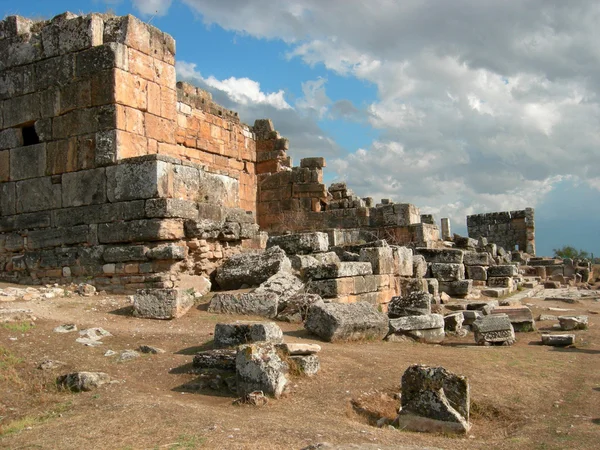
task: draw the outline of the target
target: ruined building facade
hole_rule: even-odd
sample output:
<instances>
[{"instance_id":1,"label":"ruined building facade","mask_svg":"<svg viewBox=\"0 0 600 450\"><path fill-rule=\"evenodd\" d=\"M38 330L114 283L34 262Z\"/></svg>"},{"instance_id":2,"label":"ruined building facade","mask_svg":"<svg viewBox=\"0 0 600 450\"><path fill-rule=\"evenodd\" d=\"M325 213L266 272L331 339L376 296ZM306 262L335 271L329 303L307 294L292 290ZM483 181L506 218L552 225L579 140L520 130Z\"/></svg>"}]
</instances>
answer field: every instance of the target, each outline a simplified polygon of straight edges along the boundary
<instances>
[{"instance_id":1,"label":"ruined building facade","mask_svg":"<svg viewBox=\"0 0 600 450\"><path fill-rule=\"evenodd\" d=\"M476 238L483 237L509 251L521 251L535 257L535 232L534 209L530 208L523 210L504 212L495 212L483 214L472 215L467 217L467 224L469 237Z\"/></svg>"}]
</instances>

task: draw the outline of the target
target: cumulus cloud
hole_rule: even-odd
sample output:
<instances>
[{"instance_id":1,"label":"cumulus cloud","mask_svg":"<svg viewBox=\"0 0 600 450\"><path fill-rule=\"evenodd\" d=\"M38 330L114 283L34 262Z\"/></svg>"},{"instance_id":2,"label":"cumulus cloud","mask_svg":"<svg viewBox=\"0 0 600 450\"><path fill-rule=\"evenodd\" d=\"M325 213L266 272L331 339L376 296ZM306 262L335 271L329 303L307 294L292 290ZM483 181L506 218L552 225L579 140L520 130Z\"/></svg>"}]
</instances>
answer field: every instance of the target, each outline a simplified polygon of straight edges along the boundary
<instances>
[{"instance_id":1,"label":"cumulus cloud","mask_svg":"<svg viewBox=\"0 0 600 450\"><path fill-rule=\"evenodd\" d=\"M238 112L242 121L252 125L256 119L267 118L273 119L276 128L281 135L290 139L290 155L294 157L297 165L300 158L315 156L326 156L334 158L339 156L341 150L337 143L321 129L317 122L318 117L311 112L318 113L326 96L324 89L320 83L308 82L304 84L306 97L299 98L294 109L285 99L284 92L266 93L262 91L259 82L246 78L231 78L224 80L219 80L213 76L204 77L197 69L197 64L179 60L176 64L177 76L179 80L186 81L211 92L214 101L227 108Z\"/></svg>"}]
</instances>

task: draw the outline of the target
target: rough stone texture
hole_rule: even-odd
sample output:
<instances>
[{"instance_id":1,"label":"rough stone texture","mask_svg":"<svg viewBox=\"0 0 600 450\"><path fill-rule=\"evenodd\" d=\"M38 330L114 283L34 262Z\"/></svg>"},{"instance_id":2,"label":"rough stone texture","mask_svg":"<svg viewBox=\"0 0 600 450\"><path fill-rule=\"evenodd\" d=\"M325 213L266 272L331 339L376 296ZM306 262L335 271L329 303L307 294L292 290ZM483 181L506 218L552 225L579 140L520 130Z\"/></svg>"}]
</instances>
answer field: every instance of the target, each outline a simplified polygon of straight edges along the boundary
<instances>
[{"instance_id":1,"label":"rough stone texture","mask_svg":"<svg viewBox=\"0 0 600 450\"><path fill-rule=\"evenodd\" d=\"M287 366L278 355L275 346L271 344L252 344L241 347L238 351L236 358L236 375L238 395L243 397L255 391L261 391L265 394L277 398L281 396L288 382L286 375L288 368Z\"/></svg>"},{"instance_id":2,"label":"rough stone texture","mask_svg":"<svg viewBox=\"0 0 600 450\"><path fill-rule=\"evenodd\" d=\"M236 367L236 359L237 349L212 349L210 350L200 351L193 357L193 367L197 369L213 369L229 371L235 371Z\"/></svg>"},{"instance_id":3,"label":"rough stone texture","mask_svg":"<svg viewBox=\"0 0 600 450\"><path fill-rule=\"evenodd\" d=\"M232 347L257 342L281 343L283 340L283 333L280 327L273 322L260 322L239 321L232 323L220 323L215 326L214 337L214 348L221 348Z\"/></svg>"},{"instance_id":4,"label":"rough stone texture","mask_svg":"<svg viewBox=\"0 0 600 450\"><path fill-rule=\"evenodd\" d=\"M543 345L561 347L572 345L574 345L575 341L575 334L565 334L557 335L543 334L541 337L542 346Z\"/></svg>"},{"instance_id":5,"label":"rough stone texture","mask_svg":"<svg viewBox=\"0 0 600 450\"><path fill-rule=\"evenodd\" d=\"M394 332L386 337L386 340L390 342L403 342L407 340L421 342L419 343L434 344L438 344L444 341L445 337L445 332L443 326L442 328L438 328L415 330L407 330Z\"/></svg>"},{"instance_id":6,"label":"rough stone texture","mask_svg":"<svg viewBox=\"0 0 600 450\"><path fill-rule=\"evenodd\" d=\"M463 257L463 263L468 266L489 266L491 262L491 258L488 252L465 251Z\"/></svg>"},{"instance_id":7,"label":"rough stone texture","mask_svg":"<svg viewBox=\"0 0 600 450\"><path fill-rule=\"evenodd\" d=\"M478 266L466 266L466 270L467 278L474 280L483 281L487 280L488 276L486 267Z\"/></svg>"},{"instance_id":8,"label":"rough stone texture","mask_svg":"<svg viewBox=\"0 0 600 450\"><path fill-rule=\"evenodd\" d=\"M468 235L473 238L487 237L489 241L494 243L510 251L516 248L529 254L535 256L535 233L534 208L527 208L524 210L489 213L467 216Z\"/></svg>"},{"instance_id":9,"label":"rough stone texture","mask_svg":"<svg viewBox=\"0 0 600 450\"><path fill-rule=\"evenodd\" d=\"M452 374L440 366L434 368L421 365L413 365L406 370L402 377L402 393L401 402L402 408L395 424L399 428L414 431L465 433L469 430L470 393L467 378ZM429 420L419 420L421 418Z\"/></svg>"},{"instance_id":10,"label":"rough stone texture","mask_svg":"<svg viewBox=\"0 0 600 450\"><path fill-rule=\"evenodd\" d=\"M388 305L388 317L393 318L406 316L427 315L431 314L431 305L433 301L433 295L429 293L420 291L421 292L414 292L402 297L399 296L393 297Z\"/></svg>"},{"instance_id":11,"label":"rough stone texture","mask_svg":"<svg viewBox=\"0 0 600 450\"><path fill-rule=\"evenodd\" d=\"M269 278L253 291L254 294L262 295L269 294L273 294L278 296L278 303L280 308L285 306L289 299L295 295L304 288L304 283L291 273L287 272L279 272Z\"/></svg>"},{"instance_id":12,"label":"rough stone texture","mask_svg":"<svg viewBox=\"0 0 600 450\"><path fill-rule=\"evenodd\" d=\"M194 304L194 298L191 293L183 290L175 289L144 289L135 294L133 306L134 310L134 315L140 317L158 319L172 319L180 317L186 313Z\"/></svg>"},{"instance_id":13,"label":"rough stone texture","mask_svg":"<svg viewBox=\"0 0 600 450\"><path fill-rule=\"evenodd\" d=\"M414 272L414 261L413 252L411 248L396 246L392 247L394 262L394 275L412 277Z\"/></svg>"},{"instance_id":14,"label":"rough stone texture","mask_svg":"<svg viewBox=\"0 0 600 450\"><path fill-rule=\"evenodd\" d=\"M368 262L341 262L337 263L321 264L306 268L303 272L304 278L308 280L317 280L359 276L364 275L372 275L372 265Z\"/></svg>"},{"instance_id":15,"label":"rough stone texture","mask_svg":"<svg viewBox=\"0 0 600 450\"><path fill-rule=\"evenodd\" d=\"M421 255L425 257L426 261L430 263L453 264L463 264L463 251L458 249L444 249L422 248L417 248L416 253Z\"/></svg>"},{"instance_id":16,"label":"rough stone texture","mask_svg":"<svg viewBox=\"0 0 600 450\"><path fill-rule=\"evenodd\" d=\"M305 319L311 306L315 303L322 300L321 296L316 294L298 293L287 300L284 305L279 307L277 317L278 320L294 323L302 323Z\"/></svg>"},{"instance_id":17,"label":"rough stone texture","mask_svg":"<svg viewBox=\"0 0 600 450\"><path fill-rule=\"evenodd\" d=\"M465 280L460 280L449 282L445 282L439 281L439 287L440 291L444 292L454 297L464 297L471 293L473 286L473 280L467 279Z\"/></svg>"},{"instance_id":18,"label":"rough stone texture","mask_svg":"<svg viewBox=\"0 0 600 450\"><path fill-rule=\"evenodd\" d=\"M215 279L221 288L229 290L238 289L245 285L248 286L257 286L266 281L272 276L281 271L291 271L291 264L285 253L281 248L274 246L261 253L244 253L233 256L225 261L223 265L217 270Z\"/></svg>"},{"instance_id":19,"label":"rough stone texture","mask_svg":"<svg viewBox=\"0 0 600 450\"><path fill-rule=\"evenodd\" d=\"M488 277L514 277L518 275L518 268L514 265L498 265L494 266L490 266L488 269Z\"/></svg>"},{"instance_id":20,"label":"rough stone texture","mask_svg":"<svg viewBox=\"0 0 600 450\"><path fill-rule=\"evenodd\" d=\"M213 296L208 308L208 312L228 314L251 315L273 318L277 317L278 303L277 295L272 293L266 294L244 293L218 293Z\"/></svg>"},{"instance_id":21,"label":"rough stone texture","mask_svg":"<svg viewBox=\"0 0 600 450\"><path fill-rule=\"evenodd\" d=\"M89 391L102 385L110 382L110 378L108 374L100 372L75 372L58 377L57 382L58 385L76 392L83 391Z\"/></svg>"},{"instance_id":22,"label":"rough stone texture","mask_svg":"<svg viewBox=\"0 0 600 450\"><path fill-rule=\"evenodd\" d=\"M514 329L508 316L504 315L489 315L480 317L472 323L472 327L474 334L475 342L480 345L500 344L507 345L512 345L515 341Z\"/></svg>"},{"instance_id":23,"label":"rough stone texture","mask_svg":"<svg viewBox=\"0 0 600 450\"><path fill-rule=\"evenodd\" d=\"M296 365L300 372L307 376L313 376L317 374L320 369L320 360L317 354L310 354L308 355L290 356L290 360Z\"/></svg>"},{"instance_id":24,"label":"rough stone texture","mask_svg":"<svg viewBox=\"0 0 600 450\"><path fill-rule=\"evenodd\" d=\"M512 324L515 331L533 331L535 328L535 322L532 311L526 306L495 306L491 311L492 314L504 314L508 316Z\"/></svg>"},{"instance_id":25,"label":"rough stone texture","mask_svg":"<svg viewBox=\"0 0 600 450\"><path fill-rule=\"evenodd\" d=\"M444 316L444 325L445 331L450 332L456 333L463 329L464 315L460 312L455 313Z\"/></svg>"},{"instance_id":26,"label":"rough stone texture","mask_svg":"<svg viewBox=\"0 0 600 450\"><path fill-rule=\"evenodd\" d=\"M282 249L289 255L305 254L327 252L329 247L329 241L327 233L319 232L315 232L313 233L305 233L275 236L270 236L267 242L267 247L279 246Z\"/></svg>"},{"instance_id":27,"label":"rough stone texture","mask_svg":"<svg viewBox=\"0 0 600 450\"><path fill-rule=\"evenodd\" d=\"M579 316L559 316L558 318L560 329L565 331L578 330L584 330L588 328L588 316L581 315Z\"/></svg>"},{"instance_id":28,"label":"rough stone texture","mask_svg":"<svg viewBox=\"0 0 600 450\"><path fill-rule=\"evenodd\" d=\"M444 328L444 319L442 315L438 314L430 314L428 315L408 316L390 319L389 323L391 332L395 332L417 330L422 330L438 328Z\"/></svg>"},{"instance_id":29,"label":"rough stone texture","mask_svg":"<svg viewBox=\"0 0 600 450\"><path fill-rule=\"evenodd\" d=\"M421 278L426 277L428 268L427 263L423 255L413 255L413 273L414 277Z\"/></svg>"},{"instance_id":30,"label":"rough stone texture","mask_svg":"<svg viewBox=\"0 0 600 450\"><path fill-rule=\"evenodd\" d=\"M464 279L465 271L465 267L463 264L437 263L433 263L431 266L432 276L440 281L450 282Z\"/></svg>"},{"instance_id":31,"label":"rough stone texture","mask_svg":"<svg viewBox=\"0 0 600 450\"><path fill-rule=\"evenodd\" d=\"M327 341L333 342L335 341L373 339L383 339L388 332L388 317L377 310L370 304L363 302L351 304L344 304L317 302L310 307L304 327L309 331Z\"/></svg>"},{"instance_id":32,"label":"rough stone texture","mask_svg":"<svg viewBox=\"0 0 600 450\"><path fill-rule=\"evenodd\" d=\"M321 346L317 344L292 343L284 343L279 346L279 348L283 349L286 353L292 356L307 355L315 354L321 352Z\"/></svg>"},{"instance_id":33,"label":"rough stone texture","mask_svg":"<svg viewBox=\"0 0 600 450\"><path fill-rule=\"evenodd\" d=\"M380 275L383 274L390 274L394 272L394 260L393 249L390 247L374 247L370 248L362 248L360 251L360 261L371 263L372 269L372 273Z\"/></svg>"}]
</instances>

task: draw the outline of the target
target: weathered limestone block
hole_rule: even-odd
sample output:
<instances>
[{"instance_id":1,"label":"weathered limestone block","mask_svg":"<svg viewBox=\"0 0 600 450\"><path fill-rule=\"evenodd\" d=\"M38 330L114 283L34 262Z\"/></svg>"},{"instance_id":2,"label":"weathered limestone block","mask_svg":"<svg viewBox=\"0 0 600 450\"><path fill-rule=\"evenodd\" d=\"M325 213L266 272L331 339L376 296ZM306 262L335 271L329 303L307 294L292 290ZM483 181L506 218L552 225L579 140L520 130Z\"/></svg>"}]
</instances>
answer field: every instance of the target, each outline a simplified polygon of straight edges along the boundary
<instances>
[{"instance_id":1,"label":"weathered limestone block","mask_svg":"<svg viewBox=\"0 0 600 450\"><path fill-rule=\"evenodd\" d=\"M144 289L137 292L134 296L134 300L133 307L135 316L146 318L161 319L172 319L180 317L186 313L194 304L194 298L191 293L177 289Z\"/></svg>"},{"instance_id":2,"label":"weathered limestone block","mask_svg":"<svg viewBox=\"0 0 600 450\"><path fill-rule=\"evenodd\" d=\"M489 345L493 344L512 345L515 341L514 329L508 316L504 315L489 315L480 317L472 323L472 326L474 333L475 342L480 345Z\"/></svg>"},{"instance_id":3,"label":"weathered limestone block","mask_svg":"<svg viewBox=\"0 0 600 450\"><path fill-rule=\"evenodd\" d=\"M318 302L310 307L305 324L307 330L329 342L349 340L376 339L383 339L388 332L388 319L386 315L376 310L372 305L362 302L351 304L328 303Z\"/></svg>"},{"instance_id":4,"label":"weathered limestone block","mask_svg":"<svg viewBox=\"0 0 600 450\"><path fill-rule=\"evenodd\" d=\"M389 320L391 332L396 332L442 328L444 327L444 319L442 315L438 314L430 314L426 315L407 316L391 319Z\"/></svg>"},{"instance_id":5,"label":"weathered limestone block","mask_svg":"<svg viewBox=\"0 0 600 450\"><path fill-rule=\"evenodd\" d=\"M172 171L172 167L168 162L157 160L141 160L137 159L133 161L126 160L120 164L112 166L106 167L107 189L107 197L110 202L114 202L153 198L160 197L170 197L169 186L169 177Z\"/></svg>"},{"instance_id":6,"label":"weathered limestone block","mask_svg":"<svg viewBox=\"0 0 600 450\"><path fill-rule=\"evenodd\" d=\"M61 207L61 184L52 184L51 177L40 177L16 182L15 190L16 194L16 213L32 212L53 209L57 209Z\"/></svg>"},{"instance_id":7,"label":"weathered limestone block","mask_svg":"<svg viewBox=\"0 0 600 450\"><path fill-rule=\"evenodd\" d=\"M279 272L287 272L291 271L291 264L284 251L276 246L261 253L244 253L233 256L226 260L222 266L216 272L216 281L222 289L240 289L243 285L250 286L256 286L267 280L272 276Z\"/></svg>"},{"instance_id":8,"label":"weathered limestone block","mask_svg":"<svg viewBox=\"0 0 600 450\"><path fill-rule=\"evenodd\" d=\"M219 349L214 349L197 352L195 356L194 356L192 364L194 368L202 370L203 369L214 369L228 371L235 371L236 367L236 359L237 349L230 349L223 348Z\"/></svg>"},{"instance_id":9,"label":"weathered limestone block","mask_svg":"<svg viewBox=\"0 0 600 450\"><path fill-rule=\"evenodd\" d=\"M272 276L252 292L255 294L267 294L271 293L278 296L279 308L284 308L287 301L305 287L304 284L294 275L288 272L279 272Z\"/></svg>"},{"instance_id":10,"label":"weathered limestone block","mask_svg":"<svg viewBox=\"0 0 600 450\"><path fill-rule=\"evenodd\" d=\"M413 273L414 277L421 278L426 277L428 268L427 263L423 255L416 254L418 255L413 255Z\"/></svg>"},{"instance_id":11,"label":"weathered limestone block","mask_svg":"<svg viewBox=\"0 0 600 450\"><path fill-rule=\"evenodd\" d=\"M425 278L424 281L426 282L427 288L427 292L429 292L433 297L439 301L439 281L435 278Z\"/></svg>"},{"instance_id":12,"label":"weathered limestone block","mask_svg":"<svg viewBox=\"0 0 600 450\"><path fill-rule=\"evenodd\" d=\"M472 324L477 320L483 317L483 313L481 311L471 310L464 310L463 312L462 310L463 320L463 324L467 326Z\"/></svg>"},{"instance_id":13,"label":"weathered limestone block","mask_svg":"<svg viewBox=\"0 0 600 450\"><path fill-rule=\"evenodd\" d=\"M86 225L66 228L54 228L31 231L28 234L27 247L32 250L51 247L57 247L65 245L70 245L74 244L87 243L90 237L90 227Z\"/></svg>"},{"instance_id":14,"label":"weathered limestone block","mask_svg":"<svg viewBox=\"0 0 600 450\"><path fill-rule=\"evenodd\" d=\"M306 318L309 308L315 303L322 300L321 296L314 294L309 294L300 292L288 299L285 303L283 307L279 307L278 312L277 319L280 320L293 323L302 323Z\"/></svg>"},{"instance_id":15,"label":"weathered limestone block","mask_svg":"<svg viewBox=\"0 0 600 450\"><path fill-rule=\"evenodd\" d=\"M401 400L402 408L398 416L393 425L410 431L465 433L469 431L470 393L467 378L455 375L440 367L433 368L421 365L413 365L406 370L402 377L402 395Z\"/></svg>"},{"instance_id":16,"label":"weathered limestone block","mask_svg":"<svg viewBox=\"0 0 600 450\"><path fill-rule=\"evenodd\" d=\"M10 180L15 181L31 178L44 177L46 168L46 144L40 142L39 144L10 149Z\"/></svg>"},{"instance_id":17,"label":"weathered limestone block","mask_svg":"<svg viewBox=\"0 0 600 450\"><path fill-rule=\"evenodd\" d=\"M310 377L316 375L320 369L320 360L317 354L310 354L307 355L290 356L290 360L296 365L299 371L305 375Z\"/></svg>"},{"instance_id":18,"label":"weathered limestone block","mask_svg":"<svg viewBox=\"0 0 600 450\"><path fill-rule=\"evenodd\" d=\"M406 316L414 316L421 315L425 316L431 314L431 305L433 301L433 295L429 293L420 291L414 291L405 296L397 296L393 297L388 305L388 315L390 318L394 318Z\"/></svg>"},{"instance_id":19,"label":"weathered limestone block","mask_svg":"<svg viewBox=\"0 0 600 450\"><path fill-rule=\"evenodd\" d=\"M526 306L495 306L491 311L492 314L506 314L508 317L515 331L533 331L535 328L535 321L531 310Z\"/></svg>"},{"instance_id":20,"label":"weathered limestone block","mask_svg":"<svg viewBox=\"0 0 600 450\"><path fill-rule=\"evenodd\" d=\"M470 266L489 266L492 260L488 252L465 251L463 257L463 264Z\"/></svg>"},{"instance_id":21,"label":"weathered limestone block","mask_svg":"<svg viewBox=\"0 0 600 450\"><path fill-rule=\"evenodd\" d=\"M130 245L128 246L120 246L108 247L104 250L103 257L104 261L108 263L113 263L133 261L143 261L147 260L146 254L148 250L147 246L139 245Z\"/></svg>"},{"instance_id":22,"label":"weathered limestone block","mask_svg":"<svg viewBox=\"0 0 600 450\"><path fill-rule=\"evenodd\" d=\"M232 347L251 343L260 342L279 343L283 342L283 333L280 327L273 322L237 321L233 323L222 323L216 324L214 334L214 347L219 348Z\"/></svg>"},{"instance_id":23,"label":"weathered limestone block","mask_svg":"<svg viewBox=\"0 0 600 450\"><path fill-rule=\"evenodd\" d=\"M358 294L373 293L381 289L389 287L389 277L386 282L385 275L366 275L364 276L357 276L353 277L354 282L354 286L353 293Z\"/></svg>"},{"instance_id":24,"label":"weathered limestone block","mask_svg":"<svg viewBox=\"0 0 600 450\"><path fill-rule=\"evenodd\" d=\"M58 377L57 382L58 385L76 392L83 391L89 391L102 385L109 383L111 379L108 374L101 372L75 372Z\"/></svg>"},{"instance_id":25,"label":"weathered limestone block","mask_svg":"<svg viewBox=\"0 0 600 450\"><path fill-rule=\"evenodd\" d=\"M62 174L62 207L75 207L102 203L106 203L106 185L105 168L95 169Z\"/></svg>"},{"instance_id":26,"label":"weathered limestone block","mask_svg":"<svg viewBox=\"0 0 600 450\"><path fill-rule=\"evenodd\" d=\"M317 344L292 343L282 343L279 347L288 354L292 356L307 355L315 354L321 352L321 346Z\"/></svg>"},{"instance_id":27,"label":"weathered limestone block","mask_svg":"<svg viewBox=\"0 0 600 450\"><path fill-rule=\"evenodd\" d=\"M392 246L394 266L394 274L399 276L403 276L412 277L414 272L413 265L414 262L413 257L413 253L412 249L405 247L396 246Z\"/></svg>"},{"instance_id":28,"label":"weathered limestone block","mask_svg":"<svg viewBox=\"0 0 600 450\"><path fill-rule=\"evenodd\" d=\"M345 277L352 277L368 275L373 275L371 263L367 262L341 262L338 264L320 264L315 266L309 267L304 270L303 275L307 280L314 280L329 279Z\"/></svg>"},{"instance_id":29,"label":"weathered limestone block","mask_svg":"<svg viewBox=\"0 0 600 450\"><path fill-rule=\"evenodd\" d=\"M304 233L276 236L270 236L267 242L267 248L274 246L278 246L284 250L289 255L305 254L327 252L329 247L329 241L327 233L319 232L315 232L311 233Z\"/></svg>"},{"instance_id":30,"label":"weathered limestone block","mask_svg":"<svg viewBox=\"0 0 600 450\"><path fill-rule=\"evenodd\" d=\"M102 244L170 240L178 240L184 238L185 234L183 224L180 219L149 219L145 220L135 220L123 222L107 223L98 224L98 239Z\"/></svg>"},{"instance_id":31,"label":"weathered limestone block","mask_svg":"<svg viewBox=\"0 0 600 450\"><path fill-rule=\"evenodd\" d=\"M429 344L439 344L445 340L445 332L443 327L439 328L416 330L408 330L395 332L388 335L385 339L389 342L399 342L414 341Z\"/></svg>"},{"instance_id":32,"label":"weathered limestone block","mask_svg":"<svg viewBox=\"0 0 600 450\"><path fill-rule=\"evenodd\" d=\"M266 395L279 398L283 392L288 382L286 374L289 369L285 363L277 354L276 347L272 344L266 344L252 344L241 347L237 352L236 361L236 372L238 395L244 397L255 391L261 391Z\"/></svg>"},{"instance_id":33,"label":"weathered limestone block","mask_svg":"<svg viewBox=\"0 0 600 450\"><path fill-rule=\"evenodd\" d=\"M473 285L473 280L469 279L461 280L449 282L440 282L439 287L440 291L444 292L451 296L456 297L464 297L471 293Z\"/></svg>"},{"instance_id":34,"label":"weathered limestone block","mask_svg":"<svg viewBox=\"0 0 600 450\"><path fill-rule=\"evenodd\" d=\"M578 316L559 316L558 319L561 330L569 331L574 330L584 330L588 328L588 316L584 315Z\"/></svg>"},{"instance_id":35,"label":"weathered limestone block","mask_svg":"<svg viewBox=\"0 0 600 450\"><path fill-rule=\"evenodd\" d=\"M151 260L181 260L185 259L186 255L186 247L187 246L173 243L168 243L166 244L161 244L157 246L151 248L147 251L146 256Z\"/></svg>"},{"instance_id":36,"label":"weathered limestone block","mask_svg":"<svg viewBox=\"0 0 600 450\"><path fill-rule=\"evenodd\" d=\"M513 288L514 284L513 285L514 282L512 277L495 277L489 276L487 282L488 286L493 287L500 287Z\"/></svg>"},{"instance_id":37,"label":"weathered limestone block","mask_svg":"<svg viewBox=\"0 0 600 450\"><path fill-rule=\"evenodd\" d=\"M372 263L372 273L377 275L388 274L392 274L394 271L394 262L393 249L390 247L372 247L368 248L362 248L360 251L360 261Z\"/></svg>"},{"instance_id":38,"label":"weathered limestone block","mask_svg":"<svg viewBox=\"0 0 600 450\"><path fill-rule=\"evenodd\" d=\"M575 334L564 334L558 335L542 334L541 339L542 345L546 345L550 346L561 347L572 345L574 345L575 341Z\"/></svg>"},{"instance_id":39,"label":"weathered limestone block","mask_svg":"<svg viewBox=\"0 0 600 450\"><path fill-rule=\"evenodd\" d=\"M424 256L427 262L433 263L452 264L463 264L463 251L458 249L437 249L421 248L417 248L416 253Z\"/></svg>"},{"instance_id":40,"label":"weathered limestone block","mask_svg":"<svg viewBox=\"0 0 600 450\"><path fill-rule=\"evenodd\" d=\"M495 266L490 266L488 269L488 277L514 277L518 275L518 271L517 266L513 265L497 265Z\"/></svg>"},{"instance_id":41,"label":"weathered limestone block","mask_svg":"<svg viewBox=\"0 0 600 450\"><path fill-rule=\"evenodd\" d=\"M218 293L212 297L211 301L208 308L209 312L226 314L253 315L270 318L274 318L277 316L278 304L278 296L272 293L265 294L245 293L236 294L232 293Z\"/></svg>"},{"instance_id":42,"label":"weathered limestone block","mask_svg":"<svg viewBox=\"0 0 600 450\"><path fill-rule=\"evenodd\" d=\"M399 291L402 296L407 296L413 292L428 292L428 283L425 279L400 277L398 280L399 282Z\"/></svg>"},{"instance_id":43,"label":"weathered limestone block","mask_svg":"<svg viewBox=\"0 0 600 450\"><path fill-rule=\"evenodd\" d=\"M487 280L488 276L487 275L487 268L482 266L470 265L471 266L466 266L466 270L467 278L470 279L474 280L483 281Z\"/></svg>"},{"instance_id":44,"label":"weathered limestone block","mask_svg":"<svg viewBox=\"0 0 600 450\"><path fill-rule=\"evenodd\" d=\"M194 201L173 198L160 198L158 199L148 199L145 204L145 212L148 217L153 218L157 217L162 218L180 218L194 220L198 220L199 215L197 207Z\"/></svg>"},{"instance_id":45,"label":"weathered limestone block","mask_svg":"<svg viewBox=\"0 0 600 450\"><path fill-rule=\"evenodd\" d=\"M324 298L333 298L350 294L354 294L356 286L355 279L357 277L346 277L344 278L340 278L321 280L311 281L307 283L307 289L312 293L317 294Z\"/></svg>"},{"instance_id":46,"label":"weathered limestone block","mask_svg":"<svg viewBox=\"0 0 600 450\"><path fill-rule=\"evenodd\" d=\"M444 316L444 327L445 331L449 332L456 333L460 332L463 328L462 326L464 321L464 317L461 312L457 312Z\"/></svg>"},{"instance_id":47,"label":"weathered limestone block","mask_svg":"<svg viewBox=\"0 0 600 450\"><path fill-rule=\"evenodd\" d=\"M449 282L464 279L465 269L463 264L445 263L432 263L431 268L433 277L441 281Z\"/></svg>"}]
</instances>

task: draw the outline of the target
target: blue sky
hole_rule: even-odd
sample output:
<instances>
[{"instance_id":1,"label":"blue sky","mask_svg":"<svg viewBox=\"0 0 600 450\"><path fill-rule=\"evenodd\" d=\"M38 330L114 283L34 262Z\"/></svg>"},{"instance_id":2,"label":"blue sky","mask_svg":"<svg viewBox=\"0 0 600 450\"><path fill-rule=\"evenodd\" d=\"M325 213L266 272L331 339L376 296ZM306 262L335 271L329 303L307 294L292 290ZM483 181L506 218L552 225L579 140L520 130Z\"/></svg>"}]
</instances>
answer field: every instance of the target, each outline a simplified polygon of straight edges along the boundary
<instances>
[{"instance_id":1,"label":"blue sky","mask_svg":"<svg viewBox=\"0 0 600 450\"><path fill-rule=\"evenodd\" d=\"M537 254L551 255L553 248L568 244L600 255L600 191L600 56L595 48L600 36L596 21L600 8L595 2L563 2L556 0L529 0L525 2L490 2L475 0L405 0L401 2L345 0L253 0L30 0L23 2L0 0L0 14L48 18L68 10L78 13L112 10L119 15L132 13L171 34L177 40L177 76L212 91L214 99L239 113L248 124L258 118L271 117L277 129L291 141L290 152L296 163L301 157L321 155L327 157L326 181L345 180L360 195L412 203L438 218L451 217L453 230L464 235L466 214L536 207Z\"/></svg>"}]
</instances>

